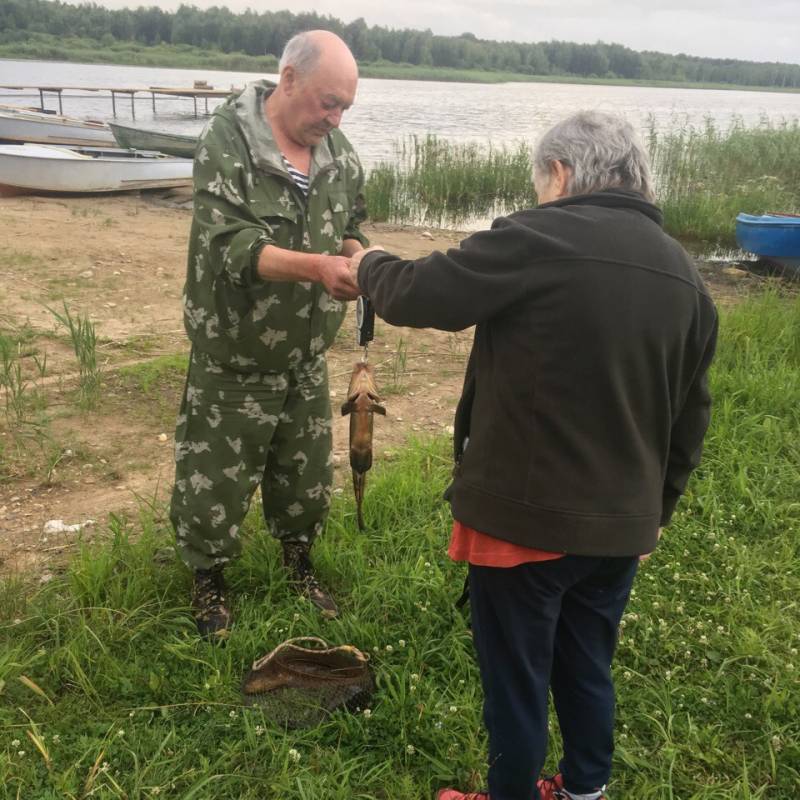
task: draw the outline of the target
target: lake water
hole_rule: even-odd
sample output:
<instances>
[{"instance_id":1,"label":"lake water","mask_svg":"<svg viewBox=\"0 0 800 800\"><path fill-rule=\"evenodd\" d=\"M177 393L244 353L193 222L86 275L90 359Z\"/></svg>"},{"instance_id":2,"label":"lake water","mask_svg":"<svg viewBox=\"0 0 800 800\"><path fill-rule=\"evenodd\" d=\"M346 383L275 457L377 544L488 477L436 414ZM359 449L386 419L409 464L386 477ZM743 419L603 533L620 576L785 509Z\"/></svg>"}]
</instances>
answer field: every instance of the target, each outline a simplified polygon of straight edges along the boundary
<instances>
[{"instance_id":1,"label":"lake water","mask_svg":"<svg viewBox=\"0 0 800 800\"><path fill-rule=\"evenodd\" d=\"M453 140L512 144L521 140L532 142L557 119L579 109L589 108L621 113L643 130L652 118L660 131L689 124L697 125L709 118L725 128L736 115L748 125L756 125L763 117L774 122L800 118L800 94L739 91L578 85L538 83L479 84L361 79L356 103L346 115L342 127L368 166L393 155L395 143L404 136L430 133ZM0 60L0 84L109 87L192 86L195 80L205 80L216 88L229 88L263 76L252 73L77 64L70 63ZM154 119L150 95L141 94L136 101L136 125L192 133L199 132L205 122L194 118L191 98L157 99L157 114ZM64 92L63 103L65 115L106 120L113 119L111 99L107 94ZM39 106L39 92L0 90L0 103ZM132 118L129 98L117 97L117 119L124 124ZM58 110L56 95L48 95L45 107Z\"/></svg>"}]
</instances>

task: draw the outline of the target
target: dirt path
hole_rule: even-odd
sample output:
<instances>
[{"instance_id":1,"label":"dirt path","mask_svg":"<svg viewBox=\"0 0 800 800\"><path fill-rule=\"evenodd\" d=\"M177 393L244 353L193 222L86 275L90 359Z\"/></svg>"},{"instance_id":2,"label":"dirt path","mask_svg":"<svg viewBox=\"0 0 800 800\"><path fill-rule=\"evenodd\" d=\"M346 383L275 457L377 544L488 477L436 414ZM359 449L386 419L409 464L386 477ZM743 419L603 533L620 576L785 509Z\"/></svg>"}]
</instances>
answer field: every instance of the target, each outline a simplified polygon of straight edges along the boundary
<instances>
[{"instance_id":1,"label":"dirt path","mask_svg":"<svg viewBox=\"0 0 800 800\"><path fill-rule=\"evenodd\" d=\"M0 198L0 334L22 355L25 413L23 424L0 411L0 571L39 567L72 545L80 534L46 523L61 519L66 525L103 524L111 513L133 515L143 503L162 509L172 481L172 427L182 386L180 358L189 352L181 321L180 301L190 217L185 196L164 197L54 198ZM410 435L450 431L472 332L453 334L390 328L379 321L371 352L389 415L376 423L376 453L379 460L390 458ZM96 324L104 379L96 409L81 411L74 398L75 356L68 338L50 310L63 311L65 303L72 313L87 314ZM365 229L373 242L411 258L457 244L462 234L373 224ZM351 313L330 358L332 404L336 408L344 396L353 362L358 358ZM762 281L741 271L724 273L722 266L706 266L703 271L719 300L731 301ZM347 420L335 415L334 435L338 485L347 485ZM46 356L46 368L35 365Z\"/></svg>"}]
</instances>

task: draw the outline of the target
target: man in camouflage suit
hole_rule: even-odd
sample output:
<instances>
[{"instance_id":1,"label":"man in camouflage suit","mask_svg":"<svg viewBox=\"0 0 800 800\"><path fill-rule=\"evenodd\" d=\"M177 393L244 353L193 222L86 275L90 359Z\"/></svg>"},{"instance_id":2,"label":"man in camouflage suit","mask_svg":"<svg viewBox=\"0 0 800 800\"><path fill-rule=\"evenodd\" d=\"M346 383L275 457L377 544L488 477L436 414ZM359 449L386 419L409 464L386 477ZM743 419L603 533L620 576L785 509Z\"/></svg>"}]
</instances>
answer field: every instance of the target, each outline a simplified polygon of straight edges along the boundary
<instances>
[{"instance_id":1,"label":"man in camouflage suit","mask_svg":"<svg viewBox=\"0 0 800 800\"><path fill-rule=\"evenodd\" d=\"M200 633L225 636L231 620L221 568L241 552L240 527L255 489L261 485L265 519L273 535L280 540L291 584L330 617L338 613L333 599L316 581L309 556L311 544L322 528L330 502L332 478L332 423L325 354L342 323L347 301L359 295L346 259L368 243L357 227L365 216L362 168L354 150L338 128L343 112L353 103L357 84L357 66L344 41L326 31L311 31L291 39L281 59L279 84L255 81L215 111L197 146L194 170L194 208L184 300L185 326L192 343L191 359L176 431L176 477L170 512L181 557L194 571L193 608Z\"/></svg>"}]
</instances>

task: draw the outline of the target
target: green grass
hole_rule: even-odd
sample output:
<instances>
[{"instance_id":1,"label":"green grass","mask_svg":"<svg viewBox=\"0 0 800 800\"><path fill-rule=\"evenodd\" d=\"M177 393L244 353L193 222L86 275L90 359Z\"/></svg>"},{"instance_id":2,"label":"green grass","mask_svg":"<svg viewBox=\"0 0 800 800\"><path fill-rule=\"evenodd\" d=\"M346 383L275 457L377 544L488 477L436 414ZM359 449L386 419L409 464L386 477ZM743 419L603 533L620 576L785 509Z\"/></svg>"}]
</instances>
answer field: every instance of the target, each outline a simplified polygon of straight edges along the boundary
<instances>
[{"instance_id":1,"label":"green grass","mask_svg":"<svg viewBox=\"0 0 800 800\"><path fill-rule=\"evenodd\" d=\"M757 127L749 128L735 118L726 130L708 121L704 128L687 128L660 135L651 132L649 146L657 179L659 203L664 210L666 230L685 240L690 239L730 245L735 243L735 217L740 212L759 214L769 211L800 212L800 124L798 120L776 124L764 120Z\"/></svg>"},{"instance_id":2,"label":"green grass","mask_svg":"<svg viewBox=\"0 0 800 800\"><path fill-rule=\"evenodd\" d=\"M148 509L139 520L110 520L107 541L84 546L62 577L34 590L13 578L0 584L0 798L215 798L303 800L423 800L444 783L479 788L485 775L485 743L481 729L478 675L465 620L452 609L464 572L444 556L450 517L440 495L450 472L449 444L440 441L411 443L392 464L379 464L369 476L365 504L368 532L357 533L349 487L337 500L316 555L322 578L334 588L344 610L339 621L325 622L287 591L277 551L254 508L247 521L245 555L229 570L238 622L226 647L214 647L196 639L186 607L190 577L168 552L171 536L163 519ZM624 622L615 673L619 692L618 741L611 797L653 800L794 800L800 784L800 473L800 302L771 295L747 300L723 314L720 347L712 375L715 409L704 460L657 552L642 568ZM260 712L242 709L237 687L250 662L285 638L318 633L336 643L351 642L370 653L379 685L368 716L338 714L317 728L299 732L278 731ZM551 766L558 755L554 730Z\"/></svg>"},{"instance_id":3,"label":"green grass","mask_svg":"<svg viewBox=\"0 0 800 800\"><path fill-rule=\"evenodd\" d=\"M164 382L175 384L176 380L183 383L188 365L188 354L170 354L155 357L141 363L120 368L119 373L130 385L144 393L149 393L152 388Z\"/></svg>"},{"instance_id":4,"label":"green grass","mask_svg":"<svg viewBox=\"0 0 800 800\"><path fill-rule=\"evenodd\" d=\"M28 59L85 63L96 63L192 69L208 69L230 71L273 73L277 71L278 59L271 55L253 56L237 52L227 53L217 50L184 45L171 45L163 44L148 46L130 41L115 41L111 38L100 40L84 37L60 37L48 34L32 32L22 41L0 43L0 58Z\"/></svg>"}]
</instances>

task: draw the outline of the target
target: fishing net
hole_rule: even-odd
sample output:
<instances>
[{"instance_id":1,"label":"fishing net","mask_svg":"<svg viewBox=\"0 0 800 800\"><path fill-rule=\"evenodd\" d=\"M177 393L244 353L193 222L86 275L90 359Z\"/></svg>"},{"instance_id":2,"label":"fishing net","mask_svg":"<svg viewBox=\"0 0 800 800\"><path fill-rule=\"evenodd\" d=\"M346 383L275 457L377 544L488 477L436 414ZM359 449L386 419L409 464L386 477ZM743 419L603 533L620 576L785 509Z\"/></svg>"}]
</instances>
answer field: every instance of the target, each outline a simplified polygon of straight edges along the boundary
<instances>
[{"instance_id":1,"label":"fishing net","mask_svg":"<svg viewBox=\"0 0 800 800\"><path fill-rule=\"evenodd\" d=\"M242 688L245 703L262 707L266 715L280 725L290 728L302 728L317 725L331 712L341 706L349 710L366 706L374 690L374 683L366 655L350 645L332 646L318 637L299 637L288 640L254 663L243 681Z\"/></svg>"}]
</instances>

